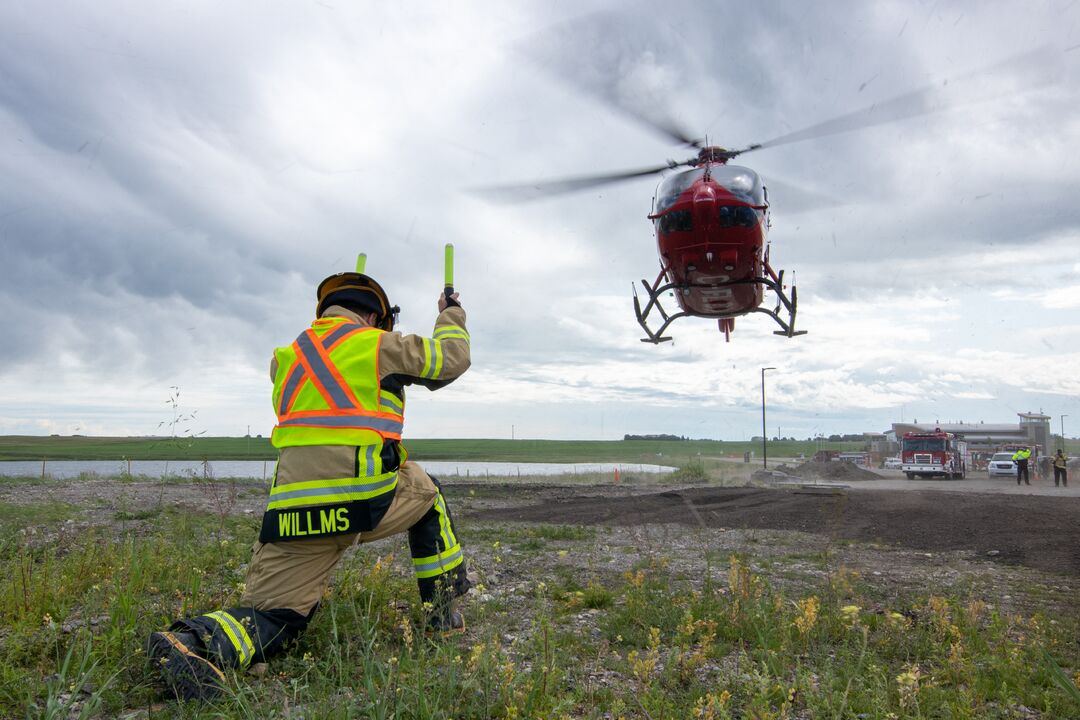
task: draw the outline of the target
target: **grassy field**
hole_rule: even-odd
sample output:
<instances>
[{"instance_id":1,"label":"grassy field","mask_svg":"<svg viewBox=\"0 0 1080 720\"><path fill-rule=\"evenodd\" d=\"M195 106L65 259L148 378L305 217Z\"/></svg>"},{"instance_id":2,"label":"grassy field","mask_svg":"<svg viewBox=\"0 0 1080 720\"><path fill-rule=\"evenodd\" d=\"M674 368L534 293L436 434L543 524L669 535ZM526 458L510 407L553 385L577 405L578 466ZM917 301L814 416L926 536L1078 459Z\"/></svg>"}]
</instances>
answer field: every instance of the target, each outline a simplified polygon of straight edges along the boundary
<instances>
[{"instance_id":1,"label":"grassy field","mask_svg":"<svg viewBox=\"0 0 1080 720\"><path fill-rule=\"evenodd\" d=\"M700 440L684 441L584 441L469 439L408 439L405 444L416 460L503 461L530 462L618 462L681 465L689 458L742 459L744 452L753 452L760 459L761 443ZM250 460L276 459L276 451L266 438L225 437L176 438L158 437L136 438L44 436L0 436L0 460L185 460ZM809 457L818 449L860 450L861 443L819 443L803 441L779 441L768 443L769 457L795 457L802 453Z\"/></svg>"},{"instance_id":2,"label":"grassy field","mask_svg":"<svg viewBox=\"0 0 1080 720\"><path fill-rule=\"evenodd\" d=\"M958 719L1080 718L1080 628L1076 612L1002 609L974 590L884 587L832 561L829 553L807 551L764 557L768 538L750 535L723 549L715 541L733 534L673 536L593 527L463 523L459 533L482 582L467 605L470 633L447 640L425 639L406 552L399 541L364 546L345 560L310 629L290 653L274 659L257 674L232 672L224 697L208 705L165 702L141 650L145 635L179 617L237 603L258 518L159 505L118 513L107 525L79 526L84 508L46 500L40 504L0 507L0 717L67 718L459 718L467 720L665 718L804 720L809 718ZM1001 584L994 593L1016 593L1013 587Z\"/></svg>"}]
</instances>

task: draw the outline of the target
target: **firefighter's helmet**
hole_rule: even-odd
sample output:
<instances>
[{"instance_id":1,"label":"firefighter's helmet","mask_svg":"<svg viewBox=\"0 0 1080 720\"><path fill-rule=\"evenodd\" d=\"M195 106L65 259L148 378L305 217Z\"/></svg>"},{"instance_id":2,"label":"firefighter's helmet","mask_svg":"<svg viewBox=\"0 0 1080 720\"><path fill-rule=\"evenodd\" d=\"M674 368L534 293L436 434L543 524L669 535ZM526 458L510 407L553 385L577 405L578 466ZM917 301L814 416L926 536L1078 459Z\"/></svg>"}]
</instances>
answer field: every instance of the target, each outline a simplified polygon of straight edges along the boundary
<instances>
[{"instance_id":1,"label":"firefighter's helmet","mask_svg":"<svg viewBox=\"0 0 1080 720\"><path fill-rule=\"evenodd\" d=\"M342 272L328 277L321 282L317 289L317 318L331 305L338 304L350 309L376 313L375 327L391 332L400 308L391 305L385 292L375 280L364 274L356 272Z\"/></svg>"}]
</instances>

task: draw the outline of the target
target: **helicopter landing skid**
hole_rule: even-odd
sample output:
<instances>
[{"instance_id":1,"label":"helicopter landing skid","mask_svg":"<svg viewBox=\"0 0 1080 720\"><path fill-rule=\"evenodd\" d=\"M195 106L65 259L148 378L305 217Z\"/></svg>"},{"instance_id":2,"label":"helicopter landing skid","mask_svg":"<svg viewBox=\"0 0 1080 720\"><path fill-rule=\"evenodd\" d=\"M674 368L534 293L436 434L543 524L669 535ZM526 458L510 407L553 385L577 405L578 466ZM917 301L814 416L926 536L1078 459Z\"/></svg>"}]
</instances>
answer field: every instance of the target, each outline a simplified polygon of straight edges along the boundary
<instances>
[{"instance_id":1,"label":"helicopter landing skid","mask_svg":"<svg viewBox=\"0 0 1080 720\"><path fill-rule=\"evenodd\" d=\"M774 309L755 308L751 311L768 315L780 326L781 330L774 331L774 334L789 337L804 335L808 331L798 331L794 329L797 310L797 291L793 284L790 299L783 290L783 271L776 275L766 261L765 268L767 275L759 278L746 279L717 284L695 283L673 283L659 284L666 272L662 270L655 283L651 284L642 278L642 285L649 298L642 311L636 285L632 285L635 314L637 319L647 336L640 341L655 344L672 340L672 336L663 336L664 332L674 321L686 316L713 317L718 319L726 340L730 342L730 334L734 324L731 315L706 315L684 311L669 315L664 309L660 301L662 294L671 290L686 290L696 287L704 288L756 284L760 284L773 291L777 298L777 303ZM651 330L646 322L654 308L662 316L663 322L657 331ZM780 315L784 312L786 319Z\"/></svg>"}]
</instances>

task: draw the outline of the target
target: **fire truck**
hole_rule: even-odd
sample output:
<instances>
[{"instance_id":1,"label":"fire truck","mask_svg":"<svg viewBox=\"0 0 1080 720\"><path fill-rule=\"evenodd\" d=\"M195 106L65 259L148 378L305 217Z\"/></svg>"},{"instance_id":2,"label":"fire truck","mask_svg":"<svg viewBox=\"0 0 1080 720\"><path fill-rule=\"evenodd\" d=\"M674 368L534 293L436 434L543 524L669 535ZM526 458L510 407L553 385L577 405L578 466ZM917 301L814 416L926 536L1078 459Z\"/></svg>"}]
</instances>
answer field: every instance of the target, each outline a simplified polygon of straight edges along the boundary
<instances>
[{"instance_id":1,"label":"fire truck","mask_svg":"<svg viewBox=\"0 0 1080 720\"><path fill-rule=\"evenodd\" d=\"M954 435L936 428L933 432L923 432L905 433L902 439L901 459L902 469L908 478L942 476L948 478L965 478L967 443Z\"/></svg>"}]
</instances>

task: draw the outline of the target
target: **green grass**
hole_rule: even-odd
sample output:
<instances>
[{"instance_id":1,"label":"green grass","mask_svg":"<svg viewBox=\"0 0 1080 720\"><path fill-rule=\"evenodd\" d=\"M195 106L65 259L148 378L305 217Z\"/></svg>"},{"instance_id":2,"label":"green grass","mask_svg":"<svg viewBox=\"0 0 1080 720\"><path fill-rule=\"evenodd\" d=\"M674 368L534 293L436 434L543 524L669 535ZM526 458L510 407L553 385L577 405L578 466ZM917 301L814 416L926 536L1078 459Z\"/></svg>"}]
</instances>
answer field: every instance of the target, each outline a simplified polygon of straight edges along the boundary
<instances>
[{"instance_id":1,"label":"green grass","mask_svg":"<svg viewBox=\"0 0 1080 720\"><path fill-rule=\"evenodd\" d=\"M684 441L590 441L467 439L407 439L405 443L415 460L495 461L506 462L610 462L643 463L683 466L690 464L702 470L717 467L718 461L741 462L745 451L761 454L761 443L700 440ZM160 437L132 438L65 436L0 436L0 460L137 460L211 460L276 459L276 452L267 438L243 438L221 437L175 438ZM780 441L769 444L769 457L811 456L819 447L819 443L804 441ZM859 450L860 443L826 443L828 449Z\"/></svg>"},{"instance_id":2,"label":"green grass","mask_svg":"<svg viewBox=\"0 0 1080 720\"><path fill-rule=\"evenodd\" d=\"M677 572L663 547L635 550L629 571L613 572L602 561L612 538L605 529L542 525L462 525L459 533L467 551L499 585L478 590L467 605L470 633L445 641L428 641L418 629L423 616L402 543L364 545L344 560L317 616L294 650L271 661L263 677L232 673L225 697L205 707L162 702L140 648L146 635L177 617L236 604L259 519L201 514L169 507L140 509L144 523L55 532L76 509L60 504L26 507L0 504L0 508L0 717L117 717L151 706L157 718L589 718L930 718L1008 718L1029 716L1023 706L1046 718L1080 717L1080 657L1078 613L1004 613L964 590L943 597L890 590L887 600L860 575L834 566L809 572L795 592L751 568L751 553L715 559L702 546L704 568ZM33 526L41 531L20 537L14 530ZM984 599L995 603L1005 587ZM505 552L526 543L529 551Z\"/></svg>"},{"instance_id":3,"label":"green grass","mask_svg":"<svg viewBox=\"0 0 1080 720\"><path fill-rule=\"evenodd\" d=\"M0 502L0 538L9 538L15 533L29 526L46 524L57 525L69 519L77 518L80 510L77 506L60 502L53 502L28 505L18 505L4 502Z\"/></svg>"}]
</instances>

